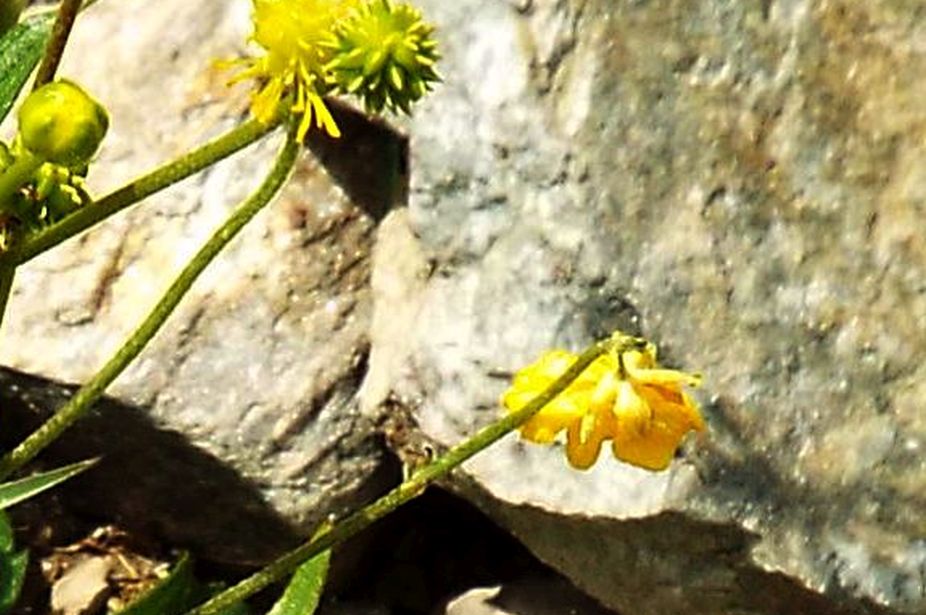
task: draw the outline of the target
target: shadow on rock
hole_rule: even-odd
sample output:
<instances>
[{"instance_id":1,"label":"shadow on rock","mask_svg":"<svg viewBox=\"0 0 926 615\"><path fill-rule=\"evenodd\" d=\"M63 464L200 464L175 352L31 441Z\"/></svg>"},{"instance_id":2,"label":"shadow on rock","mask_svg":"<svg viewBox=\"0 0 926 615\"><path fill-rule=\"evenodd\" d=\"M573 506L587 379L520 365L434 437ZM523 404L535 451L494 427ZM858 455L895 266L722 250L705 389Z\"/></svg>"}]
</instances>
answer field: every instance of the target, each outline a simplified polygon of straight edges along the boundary
<instances>
[{"instance_id":1,"label":"shadow on rock","mask_svg":"<svg viewBox=\"0 0 926 615\"><path fill-rule=\"evenodd\" d=\"M160 430L142 410L104 397L87 417L40 455L42 465L49 467L99 455L101 463L90 471L56 489L74 513L114 521L124 528L167 540L215 561L239 564L264 563L299 540L292 528L264 502L256 488L211 455L190 445L180 433ZM8 451L70 398L76 388L0 367L0 443Z\"/></svg>"}]
</instances>

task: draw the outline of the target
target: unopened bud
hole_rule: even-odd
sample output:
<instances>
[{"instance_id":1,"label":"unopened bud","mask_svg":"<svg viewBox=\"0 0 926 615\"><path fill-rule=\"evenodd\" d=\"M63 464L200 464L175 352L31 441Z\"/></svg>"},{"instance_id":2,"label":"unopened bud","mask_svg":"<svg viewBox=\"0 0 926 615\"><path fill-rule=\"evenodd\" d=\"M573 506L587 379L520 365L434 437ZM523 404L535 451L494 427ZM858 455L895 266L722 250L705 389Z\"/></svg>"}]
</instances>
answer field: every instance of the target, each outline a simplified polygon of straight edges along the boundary
<instances>
[{"instance_id":1,"label":"unopened bud","mask_svg":"<svg viewBox=\"0 0 926 615\"><path fill-rule=\"evenodd\" d=\"M18 117L21 142L30 152L46 161L65 166L72 169L85 166L96 152L108 128L108 116L103 106L93 99L76 84L66 80L59 80L41 87L29 95L20 108Z\"/></svg>"}]
</instances>

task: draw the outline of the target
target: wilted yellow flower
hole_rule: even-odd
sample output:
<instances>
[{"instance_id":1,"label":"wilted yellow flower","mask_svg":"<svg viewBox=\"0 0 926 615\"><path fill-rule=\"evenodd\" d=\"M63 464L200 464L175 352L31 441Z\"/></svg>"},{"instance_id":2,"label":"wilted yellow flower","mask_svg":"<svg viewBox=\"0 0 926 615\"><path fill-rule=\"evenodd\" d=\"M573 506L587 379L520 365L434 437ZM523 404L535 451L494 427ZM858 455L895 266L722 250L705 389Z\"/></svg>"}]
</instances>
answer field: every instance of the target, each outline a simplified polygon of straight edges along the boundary
<instances>
[{"instance_id":1,"label":"wilted yellow flower","mask_svg":"<svg viewBox=\"0 0 926 615\"><path fill-rule=\"evenodd\" d=\"M252 98L251 111L261 121L269 121L273 116L281 99L289 93L293 95L292 111L303 114L296 137L301 140L313 123L333 137L340 137L340 132L323 99L330 89L326 66L332 59L331 42L335 23L351 9L359 4L361 0L254 0L253 22L255 27L252 39L267 52L261 57L242 60L246 67L234 80L253 78L262 81L262 86Z\"/></svg>"},{"instance_id":2,"label":"wilted yellow flower","mask_svg":"<svg viewBox=\"0 0 926 615\"><path fill-rule=\"evenodd\" d=\"M566 430L566 451L569 464L580 469L587 469L597 460L602 444L611 439L614 456L628 463L651 470L661 470L667 468L683 437L691 430L704 431L705 425L696 404L683 390L684 385L699 386L700 377L682 372L660 368L657 363L655 345L617 333L614 339L633 340L633 344L616 343L612 351L599 357L566 389L520 427L522 437L530 441L545 444L551 443L561 431ZM563 350L554 350L546 353L537 361L521 370L515 376L511 387L502 397L502 403L509 412L517 411L551 384L576 360L577 355Z\"/></svg>"}]
</instances>

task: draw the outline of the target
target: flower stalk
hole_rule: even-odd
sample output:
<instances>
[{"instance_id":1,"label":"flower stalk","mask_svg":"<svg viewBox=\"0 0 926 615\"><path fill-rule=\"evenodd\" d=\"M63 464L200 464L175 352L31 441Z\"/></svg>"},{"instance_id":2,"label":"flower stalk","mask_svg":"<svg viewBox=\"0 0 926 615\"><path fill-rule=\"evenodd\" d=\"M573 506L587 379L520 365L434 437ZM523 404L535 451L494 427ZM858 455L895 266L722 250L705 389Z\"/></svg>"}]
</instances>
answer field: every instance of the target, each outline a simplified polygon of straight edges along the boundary
<instances>
[{"instance_id":1,"label":"flower stalk","mask_svg":"<svg viewBox=\"0 0 926 615\"><path fill-rule=\"evenodd\" d=\"M52 32L46 47L42 62L38 70L33 87L37 89L53 80L63 54L69 36L81 6L81 0L62 0L57 15Z\"/></svg>"},{"instance_id":2,"label":"flower stalk","mask_svg":"<svg viewBox=\"0 0 926 615\"><path fill-rule=\"evenodd\" d=\"M147 317L109 361L53 416L14 449L0 459L0 480L4 479L28 462L78 420L84 416L108 387L138 355L159 330L198 277L219 253L277 193L287 179L294 164L299 145L289 135L270 172L258 189L247 198L216 231L185 267Z\"/></svg>"},{"instance_id":3,"label":"flower stalk","mask_svg":"<svg viewBox=\"0 0 926 615\"><path fill-rule=\"evenodd\" d=\"M566 389L591 364L601 355L610 351L618 341L613 338L592 344L560 376L519 410L509 414L479 431L469 439L451 449L430 463L416 470L408 479L373 503L338 522L330 531L310 540L286 554L242 582L220 593L204 604L188 612L188 615L216 615L291 573L302 563L353 536L386 515L423 493L426 487L520 426Z\"/></svg>"},{"instance_id":4,"label":"flower stalk","mask_svg":"<svg viewBox=\"0 0 926 615\"><path fill-rule=\"evenodd\" d=\"M282 120L284 115L281 111L268 123L252 120L239 125L212 141L173 160L86 206L47 228L28 235L8 253L0 257L0 265L5 261L15 264L22 264L49 249L83 232L116 213L204 169L250 145L274 130Z\"/></svg>"},{"instance_id":5,"label":"flower stalk","mask_svg":"<svg viewBox=\"0 0 926 615\"><path fill-rule=\"evenodd\" d=\"M34 155L27 151L23 151L21 155L16 158L15 162L0 175L0 214L6 213L11 214L16 213L12 204L12 198L21 188L32 180L35 173L44 162L40 157Z\"/></svg>"}]
</instances>

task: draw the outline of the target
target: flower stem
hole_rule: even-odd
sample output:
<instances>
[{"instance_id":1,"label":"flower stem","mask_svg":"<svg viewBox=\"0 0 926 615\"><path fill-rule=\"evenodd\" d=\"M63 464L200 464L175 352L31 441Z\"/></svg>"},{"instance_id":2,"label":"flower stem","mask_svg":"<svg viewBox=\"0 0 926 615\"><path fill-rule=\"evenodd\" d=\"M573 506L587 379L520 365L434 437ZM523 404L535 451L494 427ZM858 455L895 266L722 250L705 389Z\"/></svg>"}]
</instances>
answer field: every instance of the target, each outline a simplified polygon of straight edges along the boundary
<instances>
[{"instance_id":1,"label":"flower stem","mask_svg":"<svg viewBox=\"0 0 926 615\"><path fill-rule=\"evenodd\" d=\"M17 157L13 164L0 174L0 213L8 213L15 216L17 213L12 203L12 197L26 184L32 179L34 174L43 163L41 159L24 149L22 154Z\"/></svg>"},{"instance_id":2,"label":"flower stem","mask_svg":"<svg viewBox=\"0 0 926 615\"><path fill-rule=\"evenodd\" d=\"M15 217L17 213L12 198L18 190L32 178L35 172L42 164L41 160L25 150L13 163L13 164L0 174L0 214L6 213ZM1 328L15 273L16 264L4 258L0 258L0 328Z\"/></svg>"},{"instance_id":3,"label":"flower stem","mask_svg":"<svg viewBox=\"0 0 926 615\"><path fill-rule=\"evenodd\" d=\"M581 354L566 372L522 408L487 426L437 459L414 472L412 476L394 489L371 504L340 521L328 532L314 538L284 555L250 577L217 595L202 605L190 611L186 615L215 615L289 574L305 561L344 541L422 493L427 486L521 425L564 390L598 357L609 350L615 342L611 339L592 345Z\"/></svg>"},{"instance_id":4,"label":"flower stem","mask_svg":"<svg viewBox=\"0 0 926 615\"><path fill-rule=\"evenodd\" d=\"M7 258L16 264L21 264L56 245L88 229L112 215L175 183L180 181L233 154L263 137L278 126L283 116L279 113L270 123L263 123L256 120L247 121L212 141L156 169L73 213L59 222L26 237L8 253Z\"/></svg>"},{"instance_id":5,"label":"flower stem","mask_svg":"<svg viewBox=\"0 0 926 615\"><path fill-rule=\"evenodd\" d=\"M258 189L248 197L214 233L178 276L148 316L97 374L79 389L72 399L24 441L0 460L0 480L4 479L28 462L69 427L87 413L104 391L141 351L161 327L200 274L237 233L273 198L287 178L295 162L299 144L289 135L270 172Z\"/></svg>"},{"instance_id":6,"label":"flower stem","mask_svg":"<svg viewBox=\"0 0 926 615\"><path fill-rule=\"evenodd\" d=\"M0 334L2 334L2 325L7 304L12 288L13 281L15 276L15 266L7 264L0 263Z\"/></svg>"},{"instance_id":7,"label":"flower stem","mask_svg":"<svg viewBox=\"0 0 926 615\"><path fill-rule=\"evenodd\" d=\"M53 80L75 20L80 9L81 0L62 0L60 5L50 38L46 46L42 62L36 75L33 88L37 89Z\"/></svg>"}]
</instances>

